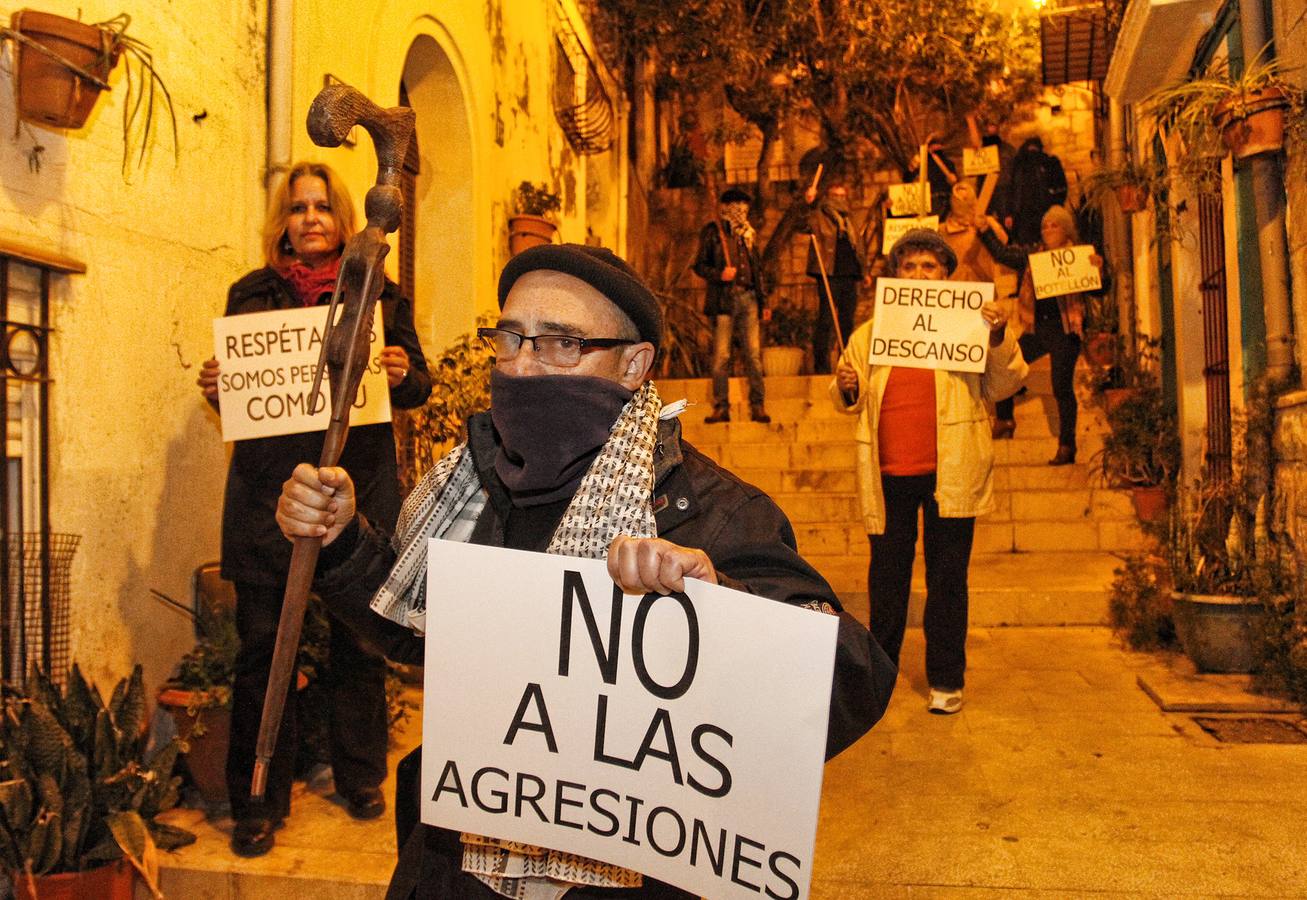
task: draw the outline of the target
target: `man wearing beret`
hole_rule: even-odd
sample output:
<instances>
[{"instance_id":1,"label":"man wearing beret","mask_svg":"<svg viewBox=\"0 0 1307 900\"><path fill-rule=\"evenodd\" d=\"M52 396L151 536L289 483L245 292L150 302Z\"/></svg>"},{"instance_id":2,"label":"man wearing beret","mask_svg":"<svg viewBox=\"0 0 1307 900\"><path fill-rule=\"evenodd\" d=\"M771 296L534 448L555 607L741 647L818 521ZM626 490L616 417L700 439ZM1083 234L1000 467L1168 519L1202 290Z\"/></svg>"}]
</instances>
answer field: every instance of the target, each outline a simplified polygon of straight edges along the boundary
<instances>
[{"instance_id":1,"label":"man wearing beret","mask_svg":"<svg viewBox=\"0 0 1307 900\"><path fill-rule=\"evenodd\" d=\"M872 320L853 331L830 386L830 397L838 411L857 416L856 459L861 508L872 551L868 577L871 631L896 665L905 631L916 547L918 515L922 518L927 595L924 614L929 712L950 715L962 709L968 612L968 571L976 517L993 510L993 450L986 404L1012 396L1028 372L1003 308L990 300L978 310L990 330L985 371L978 373L870 364ZM945 280L957 269L958 259L949 243L935 230L913 228L895 243L887 257L892 278Z\"/></svg>"},{"instance_id":2,"label":"man wearing beret","mask_svg":"<svg viewBox=\"0 0 1307 900\"><path fill-rule=\"evenodd\" d=\"M678 591L688 576L840 617L827 744L828 758L852 743L882 715L896 671L865 629L841 610L826 581L797 554L791 525L768 496L719 468L684 441L648 376L662 339L662 314L655 297L626 263L606 249L575 245L548 245L527 250L510 261L499 279L500 318L495 328L478 329L497 357L490 384L493 409L468 420L468 440L438 463L409 497L395 527L356 514L350 477L342 469L299 466L284 488L277 516L287 536L318 535L324 542L317 583L336 614L397 661L421 664L427 538L434 535L486 545L606 559L611 577L629 594ZM629 870L570 854L415 824L418 799L412 759L399 764L397 811L402 851L387 897L391 900L492 900L496 898L692 898L688 893Z\"/></svg>"}]
</instances>

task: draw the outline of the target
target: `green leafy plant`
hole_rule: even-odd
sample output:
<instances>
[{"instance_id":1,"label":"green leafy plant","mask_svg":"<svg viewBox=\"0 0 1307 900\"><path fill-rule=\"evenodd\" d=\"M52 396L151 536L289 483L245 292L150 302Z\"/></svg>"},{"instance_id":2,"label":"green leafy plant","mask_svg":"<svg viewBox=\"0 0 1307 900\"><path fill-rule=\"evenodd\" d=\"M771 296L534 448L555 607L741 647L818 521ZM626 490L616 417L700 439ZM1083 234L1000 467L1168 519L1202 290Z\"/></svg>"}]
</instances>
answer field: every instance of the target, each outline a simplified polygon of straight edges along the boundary
<instances>
[{"instance_id":1,"label":"green leafy plant","mask_svg":"<svg viewBox=\"0 0 1307 900\"><path fill-rule=\"evenodd\" d=\"M1304 92L1287 80L1277 60L1259 58L1246 65L1240 75L1232 74L1227 63L1219 62L1204 76L1162 88L1144 101L1143 108L1169 135L1168 157L1166 162L1167 176L1180 179L1199 192L1219 192L1221 183L1220 160L1227 153L1221 134L1226 126L1247 117L1250 104L1266 91L1277 91L1290 112L1285 120L1290 130L1304 131Z\"/></svg>"},{"instance_id":2,"label":"green leafy plant","mask_svg":"<svg viewBox=\"0 0 1307 900\"><path fill-rule=\"evenodd\" d=\"M812 342L815 328L814 314L800 304L782 296L770 309L764 332L767 346L806 348Z\"/></svg>"},{"instance_id":3,"label":"green leafy plant","mask_svg":"<svg viewBox=\"0 0 1307 900\"><path fill-rule=\"evenodd\" d=\"M433 385L427 403L407 416L400 433L400 476L406 488L411 490L444 454L465 438L465 422L473 414L490 408L489 380L493 362L493 353L476 335L475 330L462 335L451 344L430 364ZM482 316L477 327L493 325L493 320Z\"/></svg>"},{"instance_id":4,"label":"green leafy plant","mask_svg":"<svg viewBox=\"0 0 1307 900\"><path fill-rule=\"evenodd\" d=\"M107 704L74 664L63 692L41 672L33 673L28 694L7 686L0 732L0 859L12 879L91 868L127 856L146 875L152 846L173 849L195 841L194 834L156 821L155 816L177 804L179 778L171 774L180 748L174 740L146 756L146 706L141 666L116 685Z\"/></svg>"},{"instance_id":5,"label":"green leafy plant","mask_svg":"<svg viewBox=\"0 0 1307 900\"><path fill-rule=\"evenodd\" d=\"M561 210L561 200L558 194L550 191L545 184L541 183L534 184L524 180L519 185L516 190L516 209L518 214L546 217Z\"/></svg>"},{"instance_id":6,"label":"green leafy plant","mask_svg":"<svg viewBox=\"0 0 1307 900\"><path fill-rule=\"evenodd\" d=\"M1104 437L1102 449L1094 456L1106 484L1142 487L1173 484L1180 464L1180 440L1175 413L1168 408L1160 387L1154 382L1140 386L1107 413L1108 432Z\"/></svg>"},{"instance_id":7,"label":"green leafy plant","mask_svg":"<svg viewBox=\"0 0 1307 900\"><path fill-rule=\"evenodd\" d=\"M1164 583L1164 573L1160 572L1156 561L1139 554L1131 554L1123 557L1123 565L1115 569L1109 597L1109 620L1113 629L1135 650L1149 650L1169 648L1177 645L1169 584Z\"/></svg>"},{"instance_id":8,"label":"green leafy plant","mask_svg":"<svg viewBox=\"0 0 1307 900\"><path fill-rule=\"evenodd\" d=\"M235 624L234 610L222 606L197 612L197 630L200 636L193 648L184 655L178 664L175 677L171 681L173 686L192 693L192 698L187 711L193 717L202 709L230 707L236 654L239 648L239 638Z\"/></svg>"},{"instance_id":9,"label":"green leafy plant","mask_svg":"<svg viewBox=\"0 0 1307 900\"><path fill-rule=\"evenodd\" d=\"M125 175L130 166L134 144L140 147L135 153L137 167L144 164L148 148L155 133L156 106L161 101L168 114L175 162L179 153L175 112L169 90L156 69L152 49L147 43L126 33L132 17L124 12L95 26L112 36L113 45L124 55L125 93L123 107L123 170Z\"/></svg>"},{"instance_id":10,"label":"green leafy plant","mask_svg":"<svg viewBox=\"0 0 1307 900\"><path fill-rule=\"evenodd\" d=\"M1156 190L1156 174L1150 165L1138 163L1132 157L1128 157L1121 167L1111 167L1099 169L1089 175L1081 184L1082 195L1088 203L1101 209L1112 201L1119 200L1118 191L1124 188L1134 188L1142 192L1146 198Z\"/></svg>"}]
</instances>

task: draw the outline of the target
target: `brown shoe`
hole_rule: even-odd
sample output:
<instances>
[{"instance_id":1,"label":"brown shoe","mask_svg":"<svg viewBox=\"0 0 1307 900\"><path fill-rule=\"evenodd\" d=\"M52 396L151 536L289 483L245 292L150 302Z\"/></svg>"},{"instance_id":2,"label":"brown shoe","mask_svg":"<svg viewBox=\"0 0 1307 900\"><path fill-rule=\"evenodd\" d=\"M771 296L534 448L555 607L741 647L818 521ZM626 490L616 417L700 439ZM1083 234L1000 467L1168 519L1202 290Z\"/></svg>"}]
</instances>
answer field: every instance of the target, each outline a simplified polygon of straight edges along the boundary
<instances>
[{"instance_id":1,"label":"brown shoe","mask_svg":"<svg viewBox=\"0 0 1307 900\"><path fill-rule=\"evenodd\" d=\"M750 414L752 421L760 423L766 424L771 422L771 418L766 412L762 405L753 406Z\"/></svg>"},{"instance_id":2,"label":"brown shoe","mask_svg":"<svg viewBox=\"0 0 1307 900\"><path fill-rule=\"evenodd\" d=\"M1076 448L1065 445L1059 445L1058 449L1054 457L1047 462L1051 466L1061 466L1075 463Z\"/></svg>"},{"instance_id":3,"label":"brown shoe","mask_svg":"<svg viewBox=\"0 0 1307 900\"><path fill-rule=\"evenodd\" d=\"M705 424L710 424L725 423L730 421L730 413L729 408L715 408L713 412L704 419Z\"/></svg>"},{"instance_id":4,"label":"brown shoe","mask_svg":"<svg viewBox=\"0 0 1307 900\"><path fill-rule=\"evenodd\" d=\"M1014 435L1016 424L1014 420L1006 419L997 419L992 426L992 437L994 440L1005 439L1011 439Z\"/></svg>"}]
</instances>

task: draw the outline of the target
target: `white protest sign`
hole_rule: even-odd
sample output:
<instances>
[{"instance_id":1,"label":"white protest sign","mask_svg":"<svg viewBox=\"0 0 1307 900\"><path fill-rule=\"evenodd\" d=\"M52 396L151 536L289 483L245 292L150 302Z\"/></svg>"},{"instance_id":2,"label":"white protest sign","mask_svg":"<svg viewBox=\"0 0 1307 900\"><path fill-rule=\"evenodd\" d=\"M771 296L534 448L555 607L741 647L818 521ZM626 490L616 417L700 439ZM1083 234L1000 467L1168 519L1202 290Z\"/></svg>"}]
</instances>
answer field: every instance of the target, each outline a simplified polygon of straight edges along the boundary
<instances>
[{"instance_id":1,"label":"white protest sign","mask_svg":"<svg viewBox=\"0 0 1307 900\"><path fill-rule=\"evenodd\" d=\"M884 220L884 232L882 252L887 254L898 239L912 229L922 228L934 231L938 230L939 220L938 216L920 216L922 217L888 218Z\"/></svg>"},{"instance_id":2,"label":"white protest sign","mask_svg":"<svg viewBox=\"0 0 1307 900\"><path fill-rule=\"evenodd\" d=\"M685 594L623 596L607 575L606 562L432 540L428 556L421 818L426 824L569 852L631 869L715 900L807 897L811 876L838 619L690 579Z\"/></svg>"},{"instance_id":3,"label":"white protest sign","mask_svg":"<svg viewBox=\"0 0 1307 900\"><path fill-rule=\"evenodd\" d=\"M921 185L917 182L906 184L894 184L888 185L888 195L890 203L890 216L916 216L924 211Z\"/></svg>"},{"instance_id":4,"label":"white protest sign","mask_svg":"<svg viewBox=\"0 0 1307 900\"><path fill-rule=\"evenodd\" d=\"M309 395L319 356L327 307L311 307L235 315L214 319L214 346L220 369L219 396L224 442L324 430L329 425L331 404L330 386L324 372L322 391L325 400L317 414L309 415ZM377 361L383 347L380 302L374 314L369 361L358 391L350 419L351 425L375 424L392 420L386 374Z\"/></svg>"},{"instance_id":5,"label":"white protest sign","mask_svg":"<svg viewBox=\"0 0 1307 900\"><path fill-rule=\"evenodd\" d=\"M969 372L984 372L989 345L989 328L979 311L983 303L993 300L994 284L987 282L963 282L880 278L877 282L869 364Z\"/></svg>"},{"instance_id":6,"label":"white protest sign","mask_svg":"<svg viewBox=\"0 0 1307 900\"><path fill-rule=\"evenodd\" d=\"M978 148L963 148L963 176L985 175L1000 172L999 146L994 145Z\"/></svg>"},{"instance_id":7,"label":"white protest sign","mask_svg":"<svg viewBox=\"0 0 1307 900\"><path fill-rule=\"evenodd\" d=\"M1036 297L1040 299L1085 291L1100 290L1102 285L1100 269L1090 259L1096 254L1092 245L1077 245L1029 255L1029 264Z\"/></svg>"}]
</instances>

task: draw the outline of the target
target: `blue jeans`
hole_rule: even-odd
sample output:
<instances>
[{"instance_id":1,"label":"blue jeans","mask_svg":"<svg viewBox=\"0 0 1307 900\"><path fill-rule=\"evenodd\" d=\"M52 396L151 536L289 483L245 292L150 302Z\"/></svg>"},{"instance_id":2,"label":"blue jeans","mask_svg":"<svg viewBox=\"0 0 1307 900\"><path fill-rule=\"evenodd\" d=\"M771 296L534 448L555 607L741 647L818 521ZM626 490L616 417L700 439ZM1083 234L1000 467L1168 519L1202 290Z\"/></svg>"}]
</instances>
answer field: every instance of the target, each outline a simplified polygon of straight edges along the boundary
<instances>
[{"instance_id":1,"label":"blue jeans","mask_svg":"<svg viewBox=\"0 0 1307 900\"><path fill-rule=\"evenodd\" d=\"M744 353L749 385L749 402L751 407L762 407L764 400L764 388L761 357L759 313L756 296L751 289L735 286L729 289L729 300L732 312L728 315L723 314L715 316L713 364L712 369L714 410L729 410L729 380L732 344L732 337Z\"/></svg>"}]
</instances>

